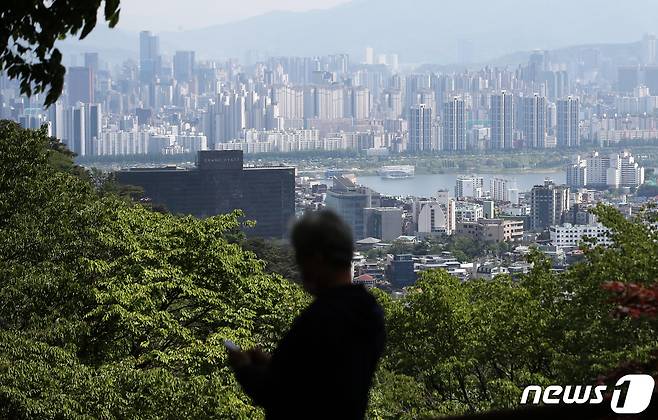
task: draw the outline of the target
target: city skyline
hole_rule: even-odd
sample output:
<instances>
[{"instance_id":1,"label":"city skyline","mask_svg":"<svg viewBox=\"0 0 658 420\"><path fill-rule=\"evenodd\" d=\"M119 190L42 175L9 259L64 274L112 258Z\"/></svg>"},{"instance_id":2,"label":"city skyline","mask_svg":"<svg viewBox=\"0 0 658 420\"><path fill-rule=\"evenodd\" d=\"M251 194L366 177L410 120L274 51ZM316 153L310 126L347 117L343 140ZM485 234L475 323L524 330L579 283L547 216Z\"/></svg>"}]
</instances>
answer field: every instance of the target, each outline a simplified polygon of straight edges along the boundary
<instances>
[{"instance_id":1,"label":"city skyline","mask_svg":"<svg viewBox=\"0 0 658 420\"><path fill-rule=\"evenodd\" d=\"M0 321L0 418L405 418L611 418L623 413L658 419L658 344L658 22L658 1L649 0L245 0L241 2L202 0L26 0L0 5L6 44L0 60Z\"/></svg>"}]
</instances>

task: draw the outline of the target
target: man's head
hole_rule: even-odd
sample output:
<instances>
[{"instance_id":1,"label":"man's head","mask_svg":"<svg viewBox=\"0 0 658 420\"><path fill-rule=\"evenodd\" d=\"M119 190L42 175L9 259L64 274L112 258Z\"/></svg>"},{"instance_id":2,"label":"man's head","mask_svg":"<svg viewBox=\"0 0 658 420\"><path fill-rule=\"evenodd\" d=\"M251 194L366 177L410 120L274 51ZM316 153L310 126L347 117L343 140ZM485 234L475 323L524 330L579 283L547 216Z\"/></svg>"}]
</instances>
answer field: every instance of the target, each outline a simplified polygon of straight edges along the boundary
<instances>
[{"instance_id":1,"label":"man's head","mask_svg":"<svg viewBox=\"0 0 658 420\"><path fill-rule=\"evenodd\" d=\"M299 220L292 229L291 238L292 244L295 250L296 260L301 272L302 279L305 289L310 293L315 295L324 289L341 284L349 283L352 277L351 266L354 251L351 230L336 214L330 211L324 210L323 211L308 213Z\"/></svg>"}]
</instances>

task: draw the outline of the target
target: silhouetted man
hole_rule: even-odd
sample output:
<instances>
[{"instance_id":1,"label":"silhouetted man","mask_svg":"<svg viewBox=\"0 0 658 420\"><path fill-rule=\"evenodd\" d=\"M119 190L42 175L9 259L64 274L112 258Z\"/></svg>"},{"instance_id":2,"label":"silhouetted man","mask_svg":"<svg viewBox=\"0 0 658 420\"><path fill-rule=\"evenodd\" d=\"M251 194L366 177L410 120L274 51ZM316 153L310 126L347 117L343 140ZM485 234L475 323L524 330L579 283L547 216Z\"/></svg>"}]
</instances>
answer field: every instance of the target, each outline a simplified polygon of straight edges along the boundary
<instances>
[{"instance_id":1,"label":"silhouetted man","mask_svg":"<svg viewBox=\"0 0 658 420\"><path fill-rule=\"evenodd\" d=\"M372 378L385 343L385 335L383 313L373 296L362 286L352 284L351 262L353 255L353 241L350 229L333 212L321 211L304 216L293 228L291 238L305 289L315 297L314 301L296 320L271 356L256 349L247 351L229 350L229 359L244 390L259 405L264 407L268 419L330 419L360 419L365 415Z\"/></svg>"}]
</instances>

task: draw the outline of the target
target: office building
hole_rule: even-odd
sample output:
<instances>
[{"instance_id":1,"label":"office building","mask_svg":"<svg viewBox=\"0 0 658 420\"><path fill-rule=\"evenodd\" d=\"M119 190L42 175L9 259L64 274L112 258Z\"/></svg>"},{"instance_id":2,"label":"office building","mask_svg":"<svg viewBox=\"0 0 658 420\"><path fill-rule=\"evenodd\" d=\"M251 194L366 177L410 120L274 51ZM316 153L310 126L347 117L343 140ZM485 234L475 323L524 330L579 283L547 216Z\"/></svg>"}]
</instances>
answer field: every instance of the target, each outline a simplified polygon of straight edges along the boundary
<instances>
[{"instance_id":1,"label":"office building","mask_svg":"<svg viewBox=\"0 0 658 420\"><path fill-rule=\"evenodd\" d=\"M87 129L87 106L83 104L79 104L78 106L73 108L71 112L72 123L71 126L71 136L67 138L70 140L69 146L71 150L79 156L85 156L89 154L89 143L87 137L88 132Z\"/></svg>"},{"instance_id":2,"label":"office building","mask_svg":"<svg viewBox=\"0 0 658 420\"><path fill-rule=\"evenodd\" d=\"M159 74L161 63L161 59L159 53L159 38L151 33L150 31L142 31L140 34L140 44L139 55L140 59L139 63L140 81L144 83L152 83Z\"/></svg>"},{"instance_id":3,"label":"office building","mask_svg":"<svg viewBox=\"0 0 658 420\"><path fill-rule=\"evenodd\" d=\"M644 84L648 89L650 95L658 95L658 65L650 65L644 67Z\"/></svg>"},{"instance_id":4,"label":"office building","mask_svg":"<svg viewBox=\"0 0 658 420\"><path fill-rule=\"evenodd\" d=\"M87 67L70 67L67 72L68 100L70 105L74 105L79 102L84 103L89 103L94 102L94 82L92 69Z\"/></svg>"},{"instance_id":5,"label":"office building","mask_svg":"<svg viewBox=\"0 0 658 420\"><path fill-rule=\"evenodd\" d=\"M402 209L394 207L375 207L375 208L365 208L365 237L370 237L377 238L385 242L391 242L402 235Z\"/></svg>"},{"instance_id":6,"label":"office building","mask_svg":"<svg viewBox=\"0 0 658 420\"><path fill-rule=\"evenodd\" d=\"M366 230L365 215L365 209L372 207L372 192L367 188L358 186L349 179L341 176L342 177L334 177L333 185L326 194L325 203L328 209L332 210L339 215L352 230L355 241L364 239Z\"/></svg>"},{"instance_id":7,"label":"office building","mask_svg":"<svg viewBox=\"0 0 658 420\"><path fill-rule=\"evenodd\" d=\"M579 121L579 106L580 102L578 98L572 97L557 101L557 147L578 147L580 144Z\"/></svg>"},{"instance_id":8,"label":"office building","mask_svg":"<svg viewBox=\"0 0 658 420\"><path fill-rule=\"evenodd\" d=\"M483 218L487 219L491 219L495 218L495 205L494 201L493 201L488 200L483 202Z\"/></svg>"},{"instance_id":9,"label":"office building","mask_svg":"<svg viewBox=\"0 0 658 420\"><path fill-rule=\"evenodd\" d=\"M99 54L95 52L86 52L88 53L84 53L84 67L88 68L94 72L94 73L98 72L99 68Z\"/></svg>"},{"instance_id":10,"label":"office building","mask_svg":"<svg viewBox=\"0 0 658 420\"><path fill-rule=\"evenodd\" d=\"M513 142L514 138L514 97L510 92L503 91L499 94L495 94L491 96L491 114L490 118L491 130L491 140L490 147L495 150L508 149L512 149L514 146Z\"/></svg>"},{"instance_id":11,"label":"office building","mask_svg":"<svg viewBox=\"0 0 658 420\"><path fill-rule=\"evenodd\" d=\"M173 62L173 69L174 79L179 82L185 82L189 83L192 82L194 76L195 62L195 51L176 51Z\"/></svg>"},{"instance_id":12,"label":"office building","mask_svg":"<svg viewBox=\"0 0 658 420\"><path fill-rule=\"evenodd\" d=\"M97 155L96 149L97 145L101 138L102 128L102 108L101 104L89 104L87 108L86 125L85 124L86 132L86 144L87 142L86 150L88 155Z\"/></svg>"},{"instance_id":13,"label":"office building","mask_svg":"<svg viewBox=\"0 0 658 420\"><path fill-rule=\"evenodd\" d=\"M116 173L118 182L127 185L135 185L143 188L145 197L155 204L162 205L170 212L176 214L189 214L198 217L208 217L227 213L237 209L244 210L246 220L256 221L255 227L246 229L246 234L252 236L282 238L287 236L289 224L295 213L295 169L290 167L253 167L243 168L243 155L241 151L200 151L197 156L197 166L190 170L173 167L122 170Z\"/></svg>"},{"instance_id":14,"label":"office building","mask_svg":"<svg viewBox=\"0 0 658 420\"><path fill-rule=\"evenodd\" d=\"M655 34L644 34L641 44L642 50L642 62L645 64L655 64L657 61L657 38Z\"/></svg>"}]
</instances>

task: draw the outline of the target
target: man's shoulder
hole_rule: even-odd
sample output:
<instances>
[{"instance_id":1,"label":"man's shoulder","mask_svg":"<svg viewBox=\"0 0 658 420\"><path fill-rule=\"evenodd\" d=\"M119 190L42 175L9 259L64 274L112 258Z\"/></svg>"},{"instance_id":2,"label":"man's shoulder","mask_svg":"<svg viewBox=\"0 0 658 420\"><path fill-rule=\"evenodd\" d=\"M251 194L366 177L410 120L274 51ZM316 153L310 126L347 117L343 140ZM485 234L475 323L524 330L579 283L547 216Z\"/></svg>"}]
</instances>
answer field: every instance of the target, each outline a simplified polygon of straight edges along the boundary
<instances>
[{"instance_id":1,"label":"man's shoulder","mask_svg":"<svg viewBox=\"0 0 658 420\"><path fill-rule=\"evenodd\" d=\"M375 297L362 286L358 285L347 285L330 291L318 297L309 309L312 315L327 319L332 322L344 320L356 319L362 321L366 321L370 320L376 322L383 320L383 312Z\"/></svg>"}]
</instances>

